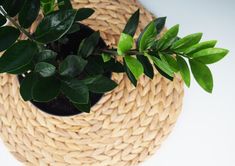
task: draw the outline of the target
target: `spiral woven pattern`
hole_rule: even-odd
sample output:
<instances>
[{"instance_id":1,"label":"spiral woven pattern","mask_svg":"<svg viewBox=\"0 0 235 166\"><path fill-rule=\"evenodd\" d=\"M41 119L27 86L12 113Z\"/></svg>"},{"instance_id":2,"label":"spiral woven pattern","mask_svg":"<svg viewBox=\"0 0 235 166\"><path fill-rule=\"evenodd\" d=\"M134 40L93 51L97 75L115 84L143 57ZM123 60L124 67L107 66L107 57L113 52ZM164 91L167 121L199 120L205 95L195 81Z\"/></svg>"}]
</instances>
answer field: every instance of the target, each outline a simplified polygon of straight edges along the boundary
<instances>
[{"instance_id":1,"label":"spiral woven pattern","mask_svg":"<svg viewBox=\"0 0 235 166\"><path fill-rule=\"evenodd\" d=\"M132 166L137 165L155 152L159 147L171 131L181 111L183 95L183 83L179 76L176 76L173 82L168 81L156 72L153 81L144 76L139 81L137 88L132 86L126 75L120 74L113 74L113 79L119 83L119 86L113 91L105 95L92 109L90 114L83 114L71 117L62 118L49 115L42 112L30 104L22 100L19 93L19 85L16 77L11 75L6 74L0 75L0 135L3 140L10 151L17 159L26 165L41 166L66 166L70 165L81 166ZM83 22L89 25L94 29L100 31L102 36L110 46L117 43L120 34L128 18L138 7L141 8L141 20L139 32L153 18L151 14L145 10L137 3L132 0L74 0L73 5L78 8L83 7L89 7L93 8L97 11L90 19Z\"/></svg>"}]
</instances>

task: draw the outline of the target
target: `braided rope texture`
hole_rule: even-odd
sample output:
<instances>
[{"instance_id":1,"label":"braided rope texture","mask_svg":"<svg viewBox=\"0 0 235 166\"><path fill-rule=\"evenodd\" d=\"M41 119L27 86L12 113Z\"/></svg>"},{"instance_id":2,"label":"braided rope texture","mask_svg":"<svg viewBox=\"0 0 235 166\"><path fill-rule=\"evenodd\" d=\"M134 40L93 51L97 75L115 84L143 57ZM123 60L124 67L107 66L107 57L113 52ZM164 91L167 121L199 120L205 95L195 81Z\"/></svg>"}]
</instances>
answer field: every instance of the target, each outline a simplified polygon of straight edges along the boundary
<instances>
[{"instance_id":1,"label":"braided rope texture","mask_svg":"<svg viewBox=\"0 0 235 166\"><path fill-rule=\"evenodd\" d=\"M6 74L0 75L0 136L12 154L25 165L42 166L68 166L72 165L77 166L133 166L137 165L153 154L159 147L171 131L182 109L183 89L183 83L179 75L176 76L173 82L168 81L156 72L153 81L144 76L139 81L137 88L132 86L126 75L122 74L113 74L113 79L119 82L119 86L113 91L104 95L104 96L92 109L90 114L82 114L71 117L57 117L46 114L42 112L29 103L23 101L19 93L19 85L16 76ZM90 19L83 22L99 32L109 45L116 45L120 34L127 20L130 16L137 8L141 8L141 22L137 35L153 17L150 13L133 0L74 0L73 4L75 8L86 7L94 8L96 12Z\"/></svg>"}]
</instances>

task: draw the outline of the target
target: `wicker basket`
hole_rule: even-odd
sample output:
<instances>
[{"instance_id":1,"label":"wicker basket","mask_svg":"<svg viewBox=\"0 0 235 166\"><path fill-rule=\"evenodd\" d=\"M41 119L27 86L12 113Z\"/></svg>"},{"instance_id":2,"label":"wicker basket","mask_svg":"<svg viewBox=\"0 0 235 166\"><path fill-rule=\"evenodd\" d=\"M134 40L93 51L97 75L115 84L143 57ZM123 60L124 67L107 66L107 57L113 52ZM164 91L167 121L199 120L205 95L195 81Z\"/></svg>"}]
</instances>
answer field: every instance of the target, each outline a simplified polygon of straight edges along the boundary
<instances>
[{"instance_id":1,"label":"wicker basket","mask_svg":"<svg viewBox=\"0 0 235 166\"><path fill-rule=\"evenodd\" d=\"M120 74L114 74L113 79L119 82L119 86L113 91L104 95L104 96L92 109L90 114L83 114L72 117L63 118L51 116L40 111L31 104L23 101L19 93L19 85L16 77L11 75L6 74L0 75L0 135L6 145L14 156L26 165L40 165L65 166L69 165L84 166L133 166L145 160L148 156L152 155L170 133L181 111L183 95L183 82L177 74L173 82L168 81L155 71L155 76L153 80L143 76L139 82L137 88L133 87L126 75ZM86 7L90 7L95 9L96 13L84 23L101 32L102 37L110 45L116 45L120 34L127 20L134 11L139 7L141 10L141 20L140 27L137 34L142 30L153 17L150 13L133 0L74 0L73 4L75 8ZM38 24L35 23L31 30Z\"/></svg>"}]
</instances>

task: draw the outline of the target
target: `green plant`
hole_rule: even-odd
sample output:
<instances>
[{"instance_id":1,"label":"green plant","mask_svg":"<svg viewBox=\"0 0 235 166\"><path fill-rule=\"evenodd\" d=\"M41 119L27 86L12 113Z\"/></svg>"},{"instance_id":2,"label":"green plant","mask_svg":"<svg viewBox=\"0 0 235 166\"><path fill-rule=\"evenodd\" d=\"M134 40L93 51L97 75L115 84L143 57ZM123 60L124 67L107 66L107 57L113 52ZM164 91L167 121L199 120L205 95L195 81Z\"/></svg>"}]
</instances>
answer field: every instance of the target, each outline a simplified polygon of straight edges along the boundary
<instances>
[{"instance_id":1,"label":"green plant","mask_svg":"<svg viewBox=\"0 0 235 166\"><path fill-rule=\"evenodd\" d=\"M57 42L56 48L60 48L60 43L66 42L66 35L80 30L78 22L88 18L94 13L94 9L84 8L76 10L72 8L70 0L16 0L0 0L0 10L2 14L0 16L0 51L5 51L0 59L0 73L7 73L21 75L25 77L21 84L20 91L22 98L26 101L33 100L39 102L48 102L54 99L59 95L63 94L80 110L86 112L90 112L90 101L89 92L98 93L104 93L113 90L118 84L103 75L103 73L108 72L126 72L133 85L137 86L137 80L144 74L152 79L154 76L154 66L158 72L168 79L173 80L175 73L180 73L186 85L189 87L191 78L190 67L193 75L201 87L208 92L212 93L213 85L213 80L211 70L206 66L221 60L229 51L221 48L214 48L216 44L215 40L200 42L203 33L197 33L181 38L178 37L179 25L174 26L164 33L162 37L159 36L165 25L166 17L158 18L150 22L139 36L135 43L134 37L139 21L139 9L131 16L124 29L121 35L117 48L97 48L100 37L99 32L95 32L90 36L82 41L76 55L68 55L63 59L58 59L58 53L47 47L48 44ZM43 11L44 16L33 35L27 30L38 17L40 9ZM21 33L25 34L28 39L24 40L18 39ZM79 78L79 76L85 69L88 71L84 78ZM7 18L13 26L3 26L6 22ZM103 60L94 61L91 57L97 56ZM118 62L116 57L121 57L122 61ZM18 16L18 23L13 17Z\"/></svg>"}]
</instances>

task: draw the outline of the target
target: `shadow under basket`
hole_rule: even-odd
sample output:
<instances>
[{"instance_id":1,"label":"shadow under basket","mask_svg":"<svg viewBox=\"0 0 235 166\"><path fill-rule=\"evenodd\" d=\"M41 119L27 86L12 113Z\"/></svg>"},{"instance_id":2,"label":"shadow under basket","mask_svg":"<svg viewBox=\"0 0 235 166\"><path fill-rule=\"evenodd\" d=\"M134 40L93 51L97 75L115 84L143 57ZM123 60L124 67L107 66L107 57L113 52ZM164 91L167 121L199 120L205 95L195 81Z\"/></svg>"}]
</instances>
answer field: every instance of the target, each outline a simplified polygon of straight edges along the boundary
<instances>
[{"instance_id":1,"label":"shadow under basket","mask_svg":"<svg viewBox=\"0 0 235 166\"><path fill-rule=\"evenodd\" d=\"M88 26L81 24L79 24L80 28L80 30L74 33L66 35L67 36L68 40L65 44L61 44L59 49L53 48L53 45L57 44L59 42L49 43L47 46L47 48L57 52L57 59L61 59L62 60L66 58L66 56L71 55L76 55L80 44L84 38L86 38L91 35L95 31L88 27ZM82 113L84 113L79 110L62 94L56 98L51 101L42 103L43 102L29 101L40 110L46 113L57 116L73 116ZM91 106L93 106L101 99L104 94L99 94L90 92L89 97L90 95ZM98 48L105 48L106 46L105 42L101 37L97 47ZM109 78L111 78L111 72L107 72L103 74L103 75ZM18 77L19 82L21 83L24 78L21 74ZM81 79L86 74L82 73L78 76Z\"/></svg>"}]
</instances>

